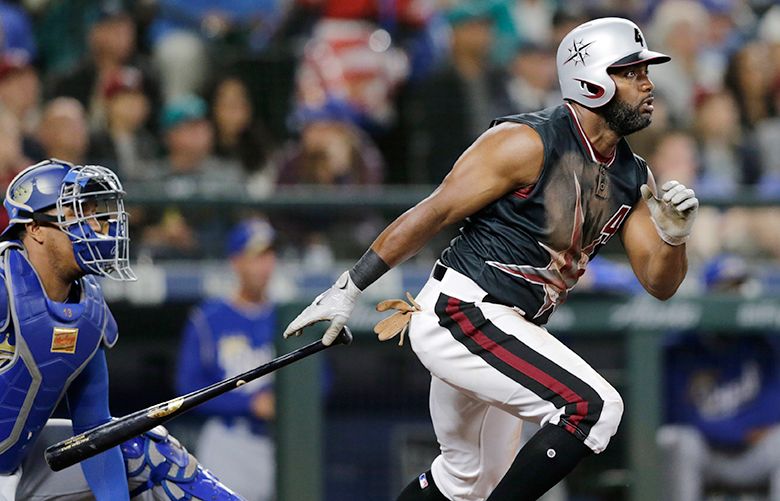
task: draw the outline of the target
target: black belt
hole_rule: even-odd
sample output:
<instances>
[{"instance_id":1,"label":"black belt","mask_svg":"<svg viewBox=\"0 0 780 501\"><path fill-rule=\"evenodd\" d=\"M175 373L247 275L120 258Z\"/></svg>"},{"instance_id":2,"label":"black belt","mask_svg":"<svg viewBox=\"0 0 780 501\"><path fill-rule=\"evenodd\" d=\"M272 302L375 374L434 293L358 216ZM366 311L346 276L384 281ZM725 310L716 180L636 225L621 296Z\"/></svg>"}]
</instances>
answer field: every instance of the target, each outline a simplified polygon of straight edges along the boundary
<instances>
[{"instance_id":1,"label":"black belt","mask_svg":"<svg viewBox=\"0 0 780 501\"><path fill-rule=\"evenodd\" d=\"M432 274L432 278L440 282L444 277L449 268L445 266L438 262L436 262ZM482 301L490 303L498 304L510 307L510 308L515 306L497 298L489 293L488 292Z\"/></svg>"},{"instance_id":2,"label":"black belt","mask_svg":"<svg viewBox=\"0 0 780 501\"><path fill-rule=\"evenodd\" d=\"M448 268L438 262L436 262L433 270L432 277L433 278L438 281L441 281L445 275L446 272Z\"/></svg>"}]
</instances>

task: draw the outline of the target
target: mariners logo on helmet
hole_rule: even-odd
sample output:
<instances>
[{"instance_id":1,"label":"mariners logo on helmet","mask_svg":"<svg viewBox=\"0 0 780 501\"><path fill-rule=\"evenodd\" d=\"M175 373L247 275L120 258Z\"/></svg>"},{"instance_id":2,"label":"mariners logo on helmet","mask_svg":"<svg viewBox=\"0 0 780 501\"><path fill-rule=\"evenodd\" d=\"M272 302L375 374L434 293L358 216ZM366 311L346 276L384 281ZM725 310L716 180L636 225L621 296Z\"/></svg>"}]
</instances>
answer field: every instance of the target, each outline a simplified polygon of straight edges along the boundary
<instances>
[{"instance_id":1,"label":"mariners logo on helmet","mask_svg":"<svg viewBox=\"0 0 780 501\"><path fill-rule=\"evenodd\" d=\"M566 35L559 46L556 59L561 92L564 99L576 102L590 108L596 108L605 105L614 97L616 90L615 84L608 72L609 68L639 64L657 64L669 61L669 56L648 50L645 39L637 25L627 19L611 17L598 19L580 25Z\"/></svg>"},{"instance_id":2,"label":"mariners logo on helmet","mask_svg":"<svg viewBox=\"0 0 780 501\"><path fill-rule=\"evenodd\" d=\"M573 60L575 66L581 63L581 64L585 65L585 57L590 56L586 49L594 42L589 42L585 45L581 39L578 43L576 40L572 40L572 46L568 49L571 56L563 64L567 64Z\"/></svg>"}]
</instances>

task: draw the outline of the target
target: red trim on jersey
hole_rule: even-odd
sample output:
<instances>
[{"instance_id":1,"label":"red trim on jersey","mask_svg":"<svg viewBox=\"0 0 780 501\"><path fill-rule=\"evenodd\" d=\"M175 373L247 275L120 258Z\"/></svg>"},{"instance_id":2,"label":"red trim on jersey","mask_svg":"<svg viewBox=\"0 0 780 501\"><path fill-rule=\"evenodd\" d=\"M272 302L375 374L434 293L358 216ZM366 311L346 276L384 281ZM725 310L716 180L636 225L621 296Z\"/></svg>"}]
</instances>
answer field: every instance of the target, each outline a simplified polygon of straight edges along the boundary
<instances>
[{"instance_id":1,"label":"red trim on jersey","mask_svg":"<svg viewBox=\"0 0 780 501\"><path fill-rule=\"evenodd\" d=\"M588 402L573 390L549 374L532 365L489 338L486 334L476 327L472 323L461 309L461 300L450 297L445 311L456 322L464 333L483 348L511 367L559 395L569 404L576 403L576 414L571 415L565 422L564 429L573 434L576 430L576 426L588 413Z\"/></svg>"},{"instance_id":2,"label":"red trim on jersey","mask_svg":"<svg viewBox=\"0 0 780 501\"><path fill-rule=\"evenodd\" d=\"M513 193L514 196L523 199L527 199L530 195L531 192L535 186L535 184L533 184L520 188Z\"/></svg>"},{"instance_id":3,"label":"red trim on jersey","mask_svg":"<svg viewBox=\"0 0 780 501\"><path fill-rule=\"evenodd\" d=\"M595 149L585 133L580 123L575 111L570 103L565 103L574 122L581 141L585 147L585 148L590 154L592 161L610 166L615 160L617 148L613 151L611 157L606 157L600 153Z\"/></svg>"}]
</instances>

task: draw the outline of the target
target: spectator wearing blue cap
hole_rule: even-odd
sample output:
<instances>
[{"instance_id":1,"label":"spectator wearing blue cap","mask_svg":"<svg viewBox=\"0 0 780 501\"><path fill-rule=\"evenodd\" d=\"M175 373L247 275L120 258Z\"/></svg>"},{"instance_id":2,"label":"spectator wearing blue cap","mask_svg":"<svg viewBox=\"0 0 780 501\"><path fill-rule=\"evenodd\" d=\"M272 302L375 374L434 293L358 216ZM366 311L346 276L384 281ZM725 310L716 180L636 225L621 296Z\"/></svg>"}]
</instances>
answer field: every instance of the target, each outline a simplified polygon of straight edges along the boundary
<instances>
[{"instance_id":1,"label":"spectator wearing blue cap","mask_svg":"<svg viewBox=\"0 0 780 501\"><path fill-rule=\"evenodd\" d=\"M172 100L163 107L160 117L160 124L167 153L161 164L156 166L157 174L165 184L168 193L179 198L199 195L219 193L224 194L234 194L243 192L244 175L238 160L219 159L214 156L214 128L207 115L208 108L204 99L195 95L184 95Z\"/></svg>"},{"instance_id":2,"label":"spectator wearing blue cap","mask_svg":"<svg viewBox=\"0 0 780 501\"><path fill-rule=\"evenodd\" d=\"M276 310L268 295L268 286L276 264L274 229L264 219L249 219L238 224L229 235L226 247L227 255L237 281L237 290L231 297L208 299L192 310L183 331L177 375L177 385L179 393L187 393L241 373L268 362L275 356L273 339L276 327ZM268 375L203 404L196 410L207 417L196 448L202 464L207 465L222 481L249 501L264 501L272 499L274 494L275 463L274 446L270 434L270 424L276 414L272 375Z\"/></svg>"},{"instance_id":3,"label":"spectator wearing blue cap","mask_svg":"<svg viewBox=\"0 0 780 501\"><path fill-rule=\"evenodd\" d=\"M665 498L671 501L696 501L705 499L713 491L733 493L768 487L768 501L780 500L780 343L775 333L730 336L686 331L670 335L665 342L664 360L666 424L659 430L657 438L662 456ZM751 277L746 261L735 255L723 255L715 258L704 267L702 277L706 290L713 294L732 293L743 294L750 290Z\"/></svg>"}]
</instances>

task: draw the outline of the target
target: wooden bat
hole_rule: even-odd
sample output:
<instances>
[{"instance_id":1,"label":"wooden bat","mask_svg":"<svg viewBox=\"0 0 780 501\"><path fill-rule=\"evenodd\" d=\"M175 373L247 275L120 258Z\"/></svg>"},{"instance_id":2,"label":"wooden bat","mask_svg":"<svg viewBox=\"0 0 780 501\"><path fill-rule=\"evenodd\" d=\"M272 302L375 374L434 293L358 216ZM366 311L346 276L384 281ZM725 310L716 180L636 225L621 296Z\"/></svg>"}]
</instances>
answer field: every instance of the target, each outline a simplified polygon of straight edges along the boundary
<instances>
[{"instance_id":1,"label":"wooden bat","mask_svg":"<svg viewBox=\"0 0 780 501\"><path fill-rule=\"evenodd\" d=\"M58 471L103 452L147 431L209 400L251 381L337 344L349 345L352 341L352 334L345 326L332 344L327 347L319 340L276 358L269 362L237 376L223 380L201 389L113 420L90 430L48 447L45 452L45 459L53 471Z\"/></svg>"}]
</instances>

